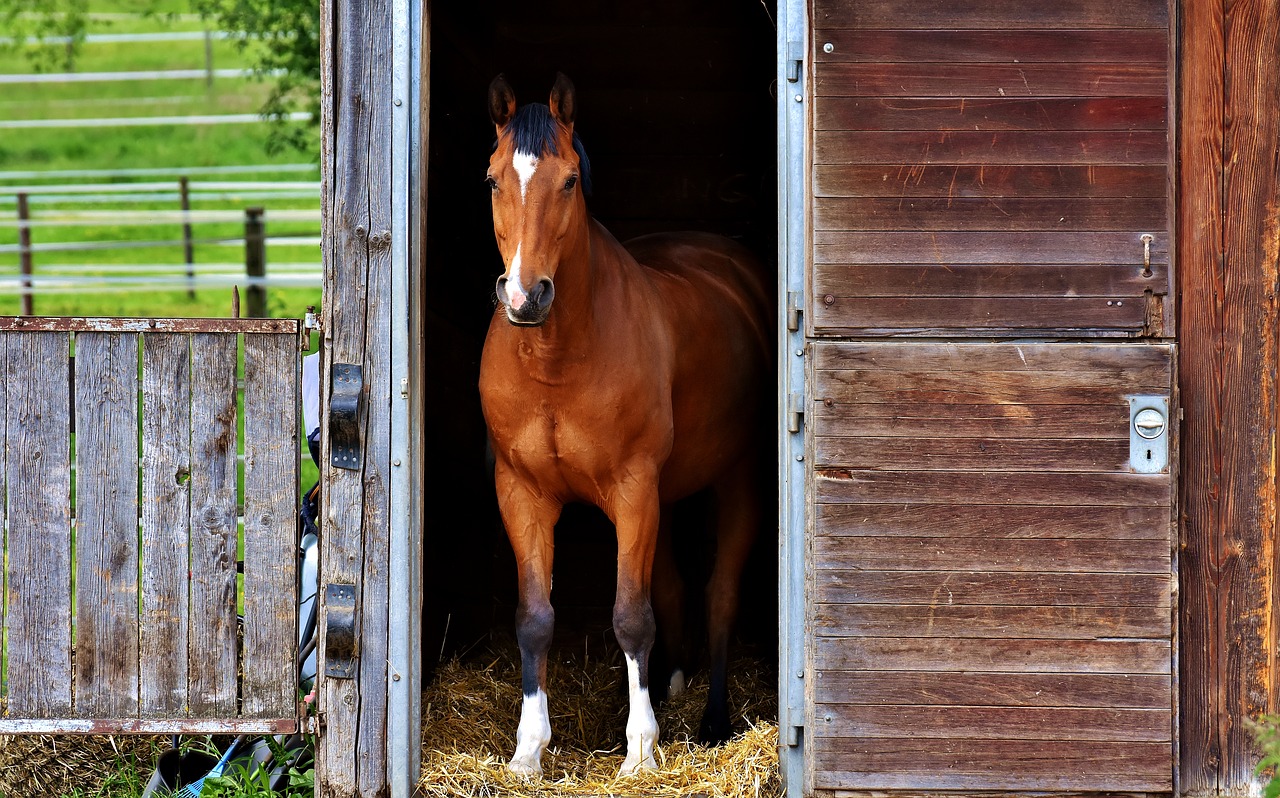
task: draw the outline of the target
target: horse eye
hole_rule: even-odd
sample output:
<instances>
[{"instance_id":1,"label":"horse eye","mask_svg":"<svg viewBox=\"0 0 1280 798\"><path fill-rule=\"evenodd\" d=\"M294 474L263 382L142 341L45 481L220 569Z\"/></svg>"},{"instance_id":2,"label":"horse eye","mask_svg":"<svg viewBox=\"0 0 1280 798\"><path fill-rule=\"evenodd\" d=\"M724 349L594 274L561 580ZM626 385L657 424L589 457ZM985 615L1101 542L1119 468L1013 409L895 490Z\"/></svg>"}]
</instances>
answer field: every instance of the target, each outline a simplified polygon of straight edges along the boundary
<instances>
[{"instance_id":1,"label":"horse eye","mask_svg":"<svg viewBox=\"0 0 1280 798\"><path fill-rule=\"evenodd\" d=\"M572 190L575 186L577 182L578 178L576 175L572 175L565 182L564 187L566 191Z\"/></svg>"},{"instance_id":2,"label":"horse eye","mask_svg":"<svg viewBox=\"0 0 1280 798\"><path fill-rule=\"evenodd\" d=\"M488 186L491 190L496 191L498 186L496 179L491 176L487 176L485 181Z\"/></svg>"}]
</instances>

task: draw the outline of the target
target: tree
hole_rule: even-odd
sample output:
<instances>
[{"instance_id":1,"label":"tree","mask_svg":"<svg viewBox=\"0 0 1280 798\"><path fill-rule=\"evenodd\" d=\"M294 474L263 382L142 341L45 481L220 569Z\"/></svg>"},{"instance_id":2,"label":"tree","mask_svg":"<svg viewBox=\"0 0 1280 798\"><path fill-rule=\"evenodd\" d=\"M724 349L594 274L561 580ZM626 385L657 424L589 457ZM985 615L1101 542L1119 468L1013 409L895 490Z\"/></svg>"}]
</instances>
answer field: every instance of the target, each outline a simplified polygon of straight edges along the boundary
<instances>
[{"instance_id":1,"label":"tree","mask_svg":"<svg viewBox=\"0 0 1280 798\"><path fill-rule=\"evenodd\" d=\"M0 0L0 18L9 46L23 49L30 39L41 46L24 48L37 71L73 70L79 46L84 40L87 28L88 0Z\"/></svg>"}]
</instances>

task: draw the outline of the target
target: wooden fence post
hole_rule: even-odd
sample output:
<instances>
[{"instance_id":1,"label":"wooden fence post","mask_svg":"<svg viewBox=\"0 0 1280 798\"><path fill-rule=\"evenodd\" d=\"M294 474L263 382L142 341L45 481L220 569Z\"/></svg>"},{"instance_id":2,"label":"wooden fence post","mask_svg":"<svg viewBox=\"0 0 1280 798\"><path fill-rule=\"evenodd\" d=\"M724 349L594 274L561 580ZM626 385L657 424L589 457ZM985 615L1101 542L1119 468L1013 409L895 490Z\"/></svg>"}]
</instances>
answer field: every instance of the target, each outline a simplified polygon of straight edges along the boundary
<instances>
[{"instance_id":1,"label":"wooden fence post","mask_svg":"<svg viewBox=\"0 0 1280 798\"><path fill-rule=\"evenodd\" d=\"M195 299L194 251L193 244L193 232L189 216L190 207L189 180L188 176L181 176L179 180L180 196L180 207L183 212L182 237L183 241L184 261L187 266L186 270L188 281L188 298Z\"/></svg>"},{"instance_id":2,"label":"wooden fence post","mask_svg":"<svg viewBox=\"0 0 1280 798\"><path fill-rule=\"evenodd\" d=\"M266 317L266 287L263 281L266 273L265 228L263 217L264 209L260 207L246 208L244 226L246 275L249 279L246 295L248 317Z\"/></svg>"},{"instance_id":3,"label":"wooden fence post","mask_svg":"<svg viewBox=\"0 0 1280 798\"><path fill-rule=\"evenodd\" d=\"M32 282L31 278L33 265L30 227L27 223L30 217L27 193L17 193L17 211L19 223L18 231L19 237L20 269L22 276L21 285L22 289L21 298L21 315L33 316Z\"/></svg>"}]
</instances>

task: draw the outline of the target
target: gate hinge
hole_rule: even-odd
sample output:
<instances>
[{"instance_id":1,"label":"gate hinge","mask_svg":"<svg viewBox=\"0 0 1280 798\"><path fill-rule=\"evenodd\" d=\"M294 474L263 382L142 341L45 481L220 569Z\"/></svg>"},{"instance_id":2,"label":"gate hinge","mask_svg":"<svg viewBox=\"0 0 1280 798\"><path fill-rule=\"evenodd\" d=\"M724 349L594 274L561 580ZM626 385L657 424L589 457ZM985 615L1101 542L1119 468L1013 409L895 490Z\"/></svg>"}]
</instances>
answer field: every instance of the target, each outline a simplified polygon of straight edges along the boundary
<instances>
[{"instance_id":1,"label":"gate hinge","mask_svg":"<svg viewBox=\"0 0 1280 798\"><path fill-rule=\"evenodd\" d=\"M804 49L804 43L796 41L789 41L787 49L787 78L788 82L795 83L799 82L802 73Z\"/></svg>"},{"instance_id":2,"label":"gate hinge","mask_svg":"<svg viewBox=\"0 0 1280 798\"><path fill-rule=\"evenodd\" d=\"M803 311L801 292L797 291L787 291L787 329L792 332L797 332L800 328L800 318Z\"/></svg>"},{"instance_id":3,"label":"gate hinge","mask_svg":"<svg viewBox=\"0 0 1280 798\"><path fill-rule=\"evenodd\" d=\"M789 395L787 412L788 426L788 431L794 434L800 432L803 425L805 402L804 394L801 392L793 392Z\"/></svg>"},{"instance_id":4,"label":"gate hinge","mask_svg":"<svg viewBox=\"0 0 1280 798\"><path fill-rule=\"evenodd\" d=\"M350 679L356 677L356 667L359 655L359 630L357 626L355 585L331 583L325 586L324 598L325 626L325 651L324 672L327 677Z\"/></svg>"},{"instance_id":5,"label":"gate hinge","mask_svg":"<svg viewBox=\"0 0 1280 798\"><path fill-rule=\"evenodd\" d=\"M331 463L334 467L357 470L361 467L361 448L359 422L362 391L362 370L359 365L334 363L332 385L330 396L329 432L331 447Z\"/></svg>"},{"instance_id":6,"label":"gate hinge","mask_svg":"<svg viewBox=\"0 0 1280 798\"><path fill-rule=\"evenodd\" d=\"M803 737L804 725L788 725L785 736L785 744L790 747L796 747L802 745L803 741Z\"/></svg>"}]
</instances>

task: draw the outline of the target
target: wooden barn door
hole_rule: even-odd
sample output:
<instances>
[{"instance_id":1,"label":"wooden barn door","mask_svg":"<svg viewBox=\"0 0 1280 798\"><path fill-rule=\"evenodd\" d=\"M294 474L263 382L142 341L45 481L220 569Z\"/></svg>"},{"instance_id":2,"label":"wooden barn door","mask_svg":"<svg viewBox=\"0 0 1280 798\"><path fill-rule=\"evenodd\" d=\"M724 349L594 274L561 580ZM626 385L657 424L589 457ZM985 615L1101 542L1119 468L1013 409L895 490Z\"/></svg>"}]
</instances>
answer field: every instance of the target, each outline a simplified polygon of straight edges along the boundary
<instances>
[{"instance_id":1,"label":"wooden barn door","mask_svg":"<svg viewBox=\"0 0 1280 798\"><path fill-rule=\"evenodd\" d=\"M787 57L780 68L788 152L804 152L787 174L786 277L791 335L784 349L789 426L783 445L793 497L804 483L803 520L784 506L784 585L794 606L782 665L785 760L790 795L901 791L1170 793L1176 786L1175 528L1176 358L1171 314L1170 5L1168 1L1042 3L1029 0L815 0L779 11Z\"/></svg>"}]
</instances>

